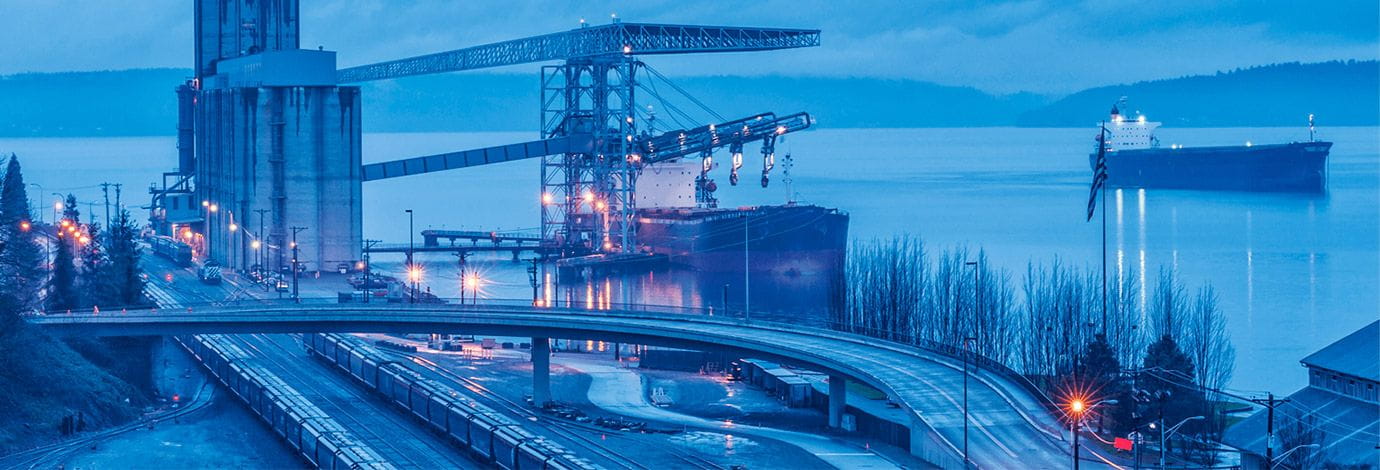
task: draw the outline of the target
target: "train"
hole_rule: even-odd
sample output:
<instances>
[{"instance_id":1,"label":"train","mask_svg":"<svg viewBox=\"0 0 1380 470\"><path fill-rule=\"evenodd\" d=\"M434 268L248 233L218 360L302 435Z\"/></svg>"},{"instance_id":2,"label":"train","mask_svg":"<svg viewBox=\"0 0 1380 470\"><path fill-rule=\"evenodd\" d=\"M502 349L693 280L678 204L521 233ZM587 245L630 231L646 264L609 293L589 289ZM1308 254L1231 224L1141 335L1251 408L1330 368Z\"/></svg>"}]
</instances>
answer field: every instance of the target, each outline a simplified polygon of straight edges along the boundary
<instances>
[{"instance_id":1,"label":"train","mask_svg":"<svg viewBox=\"0 0 1380 470\"><path fill-rule=\"evenodd\" d=\"M313 333L303 335L303 343L310 354L337 367L344 373L425 423L434 431L443 434L455 444L467 450L481 460L506 470L584 470L600 468L555 443L527 432L520 424L471 399L466 398L453 388L430 379L400 363L393 361L359 339L349 335Z\"/></svg>"},{"instance_id":2,"label":"train","mask_svg":"<svg viewBox=\"0 0 1380 470\"><path fill-rule=\"evenodd\" d=\"M257 364L255 359L223 335L195 335L175 338L180 344L198 358L203 366L222 384L236 396L248 405L251 411L262 420L295 451L301 455L315 468L325 470L383 470L396 468L368 445L358 440L345 428L318 408L278 377Z\"/></svg>"},{"instance_id":3,"label":"train","mask_svg":"<svg viewBox=\"0 0 1380 470\"><path fill-rule=\"evenodd\" d=\"M170 260L178 266L183 267L191 266L192 262L192 247L172 237L166 236L156 236L149 239L153 252L161 256Z\"/></svg>"}]
</instances>

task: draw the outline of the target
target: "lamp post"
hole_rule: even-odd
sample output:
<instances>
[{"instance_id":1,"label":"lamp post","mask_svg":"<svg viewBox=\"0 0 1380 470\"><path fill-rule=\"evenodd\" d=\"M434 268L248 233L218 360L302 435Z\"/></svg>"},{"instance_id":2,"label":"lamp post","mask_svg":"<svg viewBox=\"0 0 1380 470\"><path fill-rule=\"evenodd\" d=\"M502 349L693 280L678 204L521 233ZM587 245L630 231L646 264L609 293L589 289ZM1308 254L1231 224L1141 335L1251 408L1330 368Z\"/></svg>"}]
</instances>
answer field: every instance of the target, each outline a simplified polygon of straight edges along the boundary
<instances>
[{"instance_id":1,"label":"lamp post","mask_svg":"<svg viewBox=\"0 0 1380 470\"><path fill-rule=\"evenodd\" d=\"M966 337L963 342L963 364L964 368L963 373L963 411L964 415L963 436L963 449L965 466L972 464L969 455L969 426L968 391L969 369L968 361L969 347L970 342L976 342L976 337Z\"/></svg>"},{"instance_id":2,"label":"lamp post","mask_svg":"<svg viewBox=\"0 0 1380 470\"><path fill-rule=\"evenodd\" d=\"M974 348L976 350L976 339L979 335L980 321L979 308L980 310L980 301L979 270L977 261L966 261L964 265L973 267L974 281L974 305L972 323L972 335L975 341Z\"/></svg>"},{"instance_id":3,"label":"lamp post","mask_svg":"<svg viewBox=\"0 0 1380 470\"><path fill-rule=\"evenodd\" d=\"M414 213L412 209L405 209L409 219L409 239L408 250L406 256L406 266L411 279L414 268L413 261L413 245ZM409 295L409 303L416 303L417 284L414 279L412 292Z\"/></svg>"},{"instance_id":4,"label":"lamp post","mask_svg":"<svg viewBox=\"0 0 1380 470\"><path fill-rule=\"evenodd\" d=\"M750 286L749 241L749 216L745 213L743 214L744 246L744 280L745 284L744 291L745 298L744 319L750 319Z\"/></svg>"},{"instance_id":5,"label":"lamp post","mask_svg":"<svg viewBox=\"0 0 1380 470\"><path fill-rule=\"evenodd\" d=\"M1069 404L1071 419L1070 425L1073 436L1072 442L1073 450L1073 468L1076 470L1080 468L1080 454L1079 431L1085 414L1099 406L1104 405L1114 405L1119 402L1116 400L1103 400L1089 405L1081 398L1074 398Z\"/></svg>"},{"instance_id":6,"label":"lamp post","mask_svg":"<svg viewBox=\"0 0 1380 470\"><path fill-rule=\"evenodd\" d=\"M259 230L256 236L261 240L266 239L264 217L266 213L271 211L267 209L256 209L252 210L259 215ZM257 257L256 261L259 266L259 270L263 272L267 259L267 250L263 250L256 253Z\"/></svg>"},{"instance_id":7,"label":"lamp post","mask_svg":"<svg viewBox=\"0 0 1380 470\"><path fill-rule=\"evenodd\" d=\"M290 228L292 235L291 247L292 251L292 263L293 287L292 296L295 303L300 303L299 286L299 260L298 253L297 234L301 231L306 230L306 227L299 227L295 226Z\"/></svg>"},{"instance_id":8,"label":"lamp post","mask_svg":"<svg viewBox=\"0 0 1380 470\"><path fill-rule=\"evenodd\" d=\"M1316 449L1321 446L1318 444L1305 444L1294 447L1288 450L1276 457L1275 462L1268 470L1273 470L1281 465L1285 457L1294 452L1304 448Z\"/></svg>"},{"instance_id":9,"label":"lamp post","mask_svg":"<svg viewBox=\"0 0 1380 470\"><path fill-rule=\"evenodd\" d=\"M1162 417L1159 421L1159 427L1161 432L1160 447L1160 455L1159 464L1162 469L1166 466L1166 458L1167 438L1172 436L1179 428L1192 421L1205 419L1205 416L1194 416L1186 418L1175 425L1166 429Z\"/></svg>"}]
</instances>

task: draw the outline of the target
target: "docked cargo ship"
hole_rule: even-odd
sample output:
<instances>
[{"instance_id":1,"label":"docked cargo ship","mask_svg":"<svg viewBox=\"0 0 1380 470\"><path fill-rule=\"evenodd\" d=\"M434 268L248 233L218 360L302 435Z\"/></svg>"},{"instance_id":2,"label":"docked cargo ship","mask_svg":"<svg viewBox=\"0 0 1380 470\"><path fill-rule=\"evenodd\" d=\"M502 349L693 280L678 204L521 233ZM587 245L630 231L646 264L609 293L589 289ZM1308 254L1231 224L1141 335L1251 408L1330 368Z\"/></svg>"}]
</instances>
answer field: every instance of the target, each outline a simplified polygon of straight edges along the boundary
<instances>
[{"instance_id":1,"label":"docked cargo ship","mask_svg":"<svg viewBox=\"0 0 1380 470\"><path fill-rule=\"evenodd\" d=\"M1129 116L1122 114L1124 103L1112 107L1110 119L1106 124L1106 184L1112 187L1253 191L1320 192L1326 188L1327 159L1332 143L1314 140L1313 117L1309 117L1310 141L1278 144L1247 144L1239 146L1188 147L1180 145L1161 146L1154 133L1161 123L1148 121L1144 115ZM1096 144L1089 163L1096 169L1097 157Z\"/></svg>"},{"instance_id":2,"label":"docked cargo ship","mask_svg":"<svg viewBox=\"0 0 1380 470\"><path fill-rule=\"evenodd\" d=\"M766 272L783 275L822 274L837 271L843 264L847 240L848 215L837 210L813 205L786 205L735 208L679 208L647 209L639 211L638 230L639 243L647 247L652 253L666 256L669 262L690 267L703 272Z\"/></svg>"},{"instance_id":3,"label":"docked cargo ship","mask_svg":"<svg viewBox=\"0 0 1380 470\"><path fill-rule=\"evenodd\" d=\"M639 181L640 187L657 189L638 194L637 240L642 251L665 257L670 263L689 267L702 272L754 272L784 275L808 275L840 272L846 251L849 215L836 209L790 202L785 204L720 209L710 195L714 185L704 182L700 163L676 162L657 165L643 172Z\"/></svg>"}]
</instances>

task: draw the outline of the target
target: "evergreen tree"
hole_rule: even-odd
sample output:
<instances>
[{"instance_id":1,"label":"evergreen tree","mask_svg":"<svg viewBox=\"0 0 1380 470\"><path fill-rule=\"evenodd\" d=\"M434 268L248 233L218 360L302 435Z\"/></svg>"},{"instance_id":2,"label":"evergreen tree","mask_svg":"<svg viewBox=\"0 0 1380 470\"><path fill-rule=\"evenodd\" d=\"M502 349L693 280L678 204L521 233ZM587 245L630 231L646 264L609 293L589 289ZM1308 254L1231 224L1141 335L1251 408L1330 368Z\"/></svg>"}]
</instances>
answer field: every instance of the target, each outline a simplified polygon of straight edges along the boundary
<instances>
[{"instance_id":1,"label":"evergreen tree","mask_svg":"<svg viewBox=\"0 0 1380 470\"><path fill-rule=\"evenodd\" d=\"M104 278L104 269L108 263L104 247L102 245L100 233L101 228L98 223L93 222L78 231L75 241L79 259L79 266L77 282L80 295L80 306L84 308L110 304L106 299L106 292L110 291L108 280Z\"/></svg>"},{"instance_id":2,"label":"evergreen tree","mask_svg":"<svg viewBox=\"0 0 1380 470\"><path fill-rule=\"evenodd\" d=\"M1154 420L1162 416L1165 424L1171 426L1188 417L1200 415L1204 407L1204 396L1194 385L1194 368L1192 360L1181 349L1176 341L1168 335L1162 335L1159 340L1149 346L1144 361L1145 374L1141 374L1140 387L1150 400L1148 409L1143 411ZM1202 425L1201 421L1185 425L1181 432L1190 432Z\"/></svg>"},{"instance_id":3,"label":"evergreen tree","mask_svg":"<svg viewBox=\"0 0 1380 470\"><path fill-rule=\"evenodd\" d=\"M142 306L146 303L143 296L144 281L139 268L141 254L137 240L137 229L132 225L128 211L121 210L104 239L106 261L101 272L103 287L98 305L108 305L112 307Z\"/></svg>"},{"instance_id":4,"label":"evergreen tree","mask_svg":"<svg viewBox=\"0 0 1380 470\"><path fill-rule=\"evenodd\" d=\"M4 249L0 251L0 303L10 307L8 311L21 312L37 306L39 297L38 293L46 274L43 266L45 257L35 235L37 230L32 218L25 184L17 156L13 154L9 158L0 192L0 243L4 243Z\"/></svg>"},{"instance_id":5,"label":"evergreen tree","mask_svg":"<svg viewBox=\"0 0 1380 470\"><path fill-rule=\"evenodd\" d=\"M61 311L79 308L80 299L77 291L76 280L77 275L74 257L73 237L70 233L61 232L54 243L54 257L52 274L49 282L45 308L50 311Z\"/></svg>"},{"instance_id":6,"label":"evergreen tree","mask_svg":"<svg viewBox=\"0 0 1380 470\"><path fill-rule=\"evenodd\" d=\"M1103 335L1098 334L1087 346L1080 362L1083 366L1083 374L1094 395L1104 400L1117 400L1116 404L1110 406L1104 410L1106 419L1098 419L1099 429L1111 428L1116 436L1126 436L1136 425L1134 416L1135 402L1131 394L1129 385L1122 375L1121 365L1116 356L1116 352Z\"/></svg>"},{"instance_id":7,"label":"evergreen tree","mask_svg":"<svg viewBox=\"0 0 1380 470\"><path fill-rule=\"evenodd\" d=\"M79 231L75 229L80 223L80 214L75 197L69 194L66 199L63 217L55 226L58 234L54 243L53 265L45 305L47 310L58 311L80 308L80 296L77 289L77 269L75 261Z\"/></svg>"}]
</instances>

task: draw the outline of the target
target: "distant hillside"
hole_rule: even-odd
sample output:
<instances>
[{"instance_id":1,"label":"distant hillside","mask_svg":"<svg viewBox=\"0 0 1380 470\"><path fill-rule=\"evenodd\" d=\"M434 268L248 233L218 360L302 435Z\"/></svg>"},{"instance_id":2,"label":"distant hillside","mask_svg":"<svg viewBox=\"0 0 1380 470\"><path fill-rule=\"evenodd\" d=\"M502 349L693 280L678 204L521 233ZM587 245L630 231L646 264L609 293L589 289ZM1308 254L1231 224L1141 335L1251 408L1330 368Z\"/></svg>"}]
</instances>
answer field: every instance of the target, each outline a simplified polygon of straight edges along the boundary
<instances>
[{"instance_id":1,"label":"distant hillside","mask_svg":"<svg viewBox=\"0 0 1380 470\"><path fill-rule=\"evenodd\" d=\"M1018 122L1024 126L1086 127L1105 117L1113 103L1125 95L1133 108L1146 114L1149 118L1173 127L1256 126L1298 126L1304 123L1309 112L1316 114L1319 124L1325 126L1380 125L1380 61L1335 61L1309 64L1291 63L1261 66L1207 75L1094 88L1079 92L1023 114Z\"/></svg>"},{"instance_id":2,"label":"distant hillside","mask_svg":"<svg viewBox=\"0 0 1380 470\"><path fill-rule=\"evenodd\" d=\"M1031 93L997 97L971 88L943 86L925 82L870 79L757 77L718 76L674 79L674 83L729 119L769 111L781 113L810 111L822 127L921 127L1014 125L1020 112L1047 103L1048 99ZM136 70L0 76L0 136L87 136L172 135L174 130L176 106L173 88L192 73L188 68ZM369 132L490 131L537 131L539 124L539 77L535 74L460 73L415 77L363 84L365 130ZM689 118L680 118L648 91L638 90L639 105L654 105L662 129L680 125L702 125L713 119L664 82L646 79L643 83L663 96L674 106L685 111Z\"/></svg>"},{"instance_id":3,"label":"distant hillside","mask_svg":"<svg viewBox=\"0 0 1380 470\"><path fill-rule=\"evenodd\" d=\"M1320 125L1380 125L1377 97L1380 63L1373 61L1271 65L1216 74L1095 88L1057 99L1025 93L998 97L972 88L945 86L921 81L855 78L711 76L673 79L673 83L729 119L767 111L782 113L809 111L823 128L882 127L1086 126L1102 117L1119 96L1127 96L1134 107L1171 126L1298 126L1308 113L1317 113ZM176 116L173 88L192 73L187 68L134 70L0 76L0 137L172 135ZM363 84L365 130L371 132L494 131L536 131L538 126L539 80L535 70L530 74L460 73L417 77ZM661 129L704 124L714 119L678 93L673 86L644 74L645 90L638 90L639 105L654 105ZM689 118L681 117L671 108L683 109ZM654 92L668 100L664 103L654 98Z\"/></svg>"},{"instance_id":4,"label":"distant hillside","mask_svg":"<svg viewBox=\"0 0 1380 470\"><path fill-rule=\"evenodd\" d=\"M92 136L160 135L175 133L176 100L172 89L192 75L190 69L138 69L134 70L30 74L0 76L0 136L38 136L47 137Z\"/></svg>"}]
</instances>

